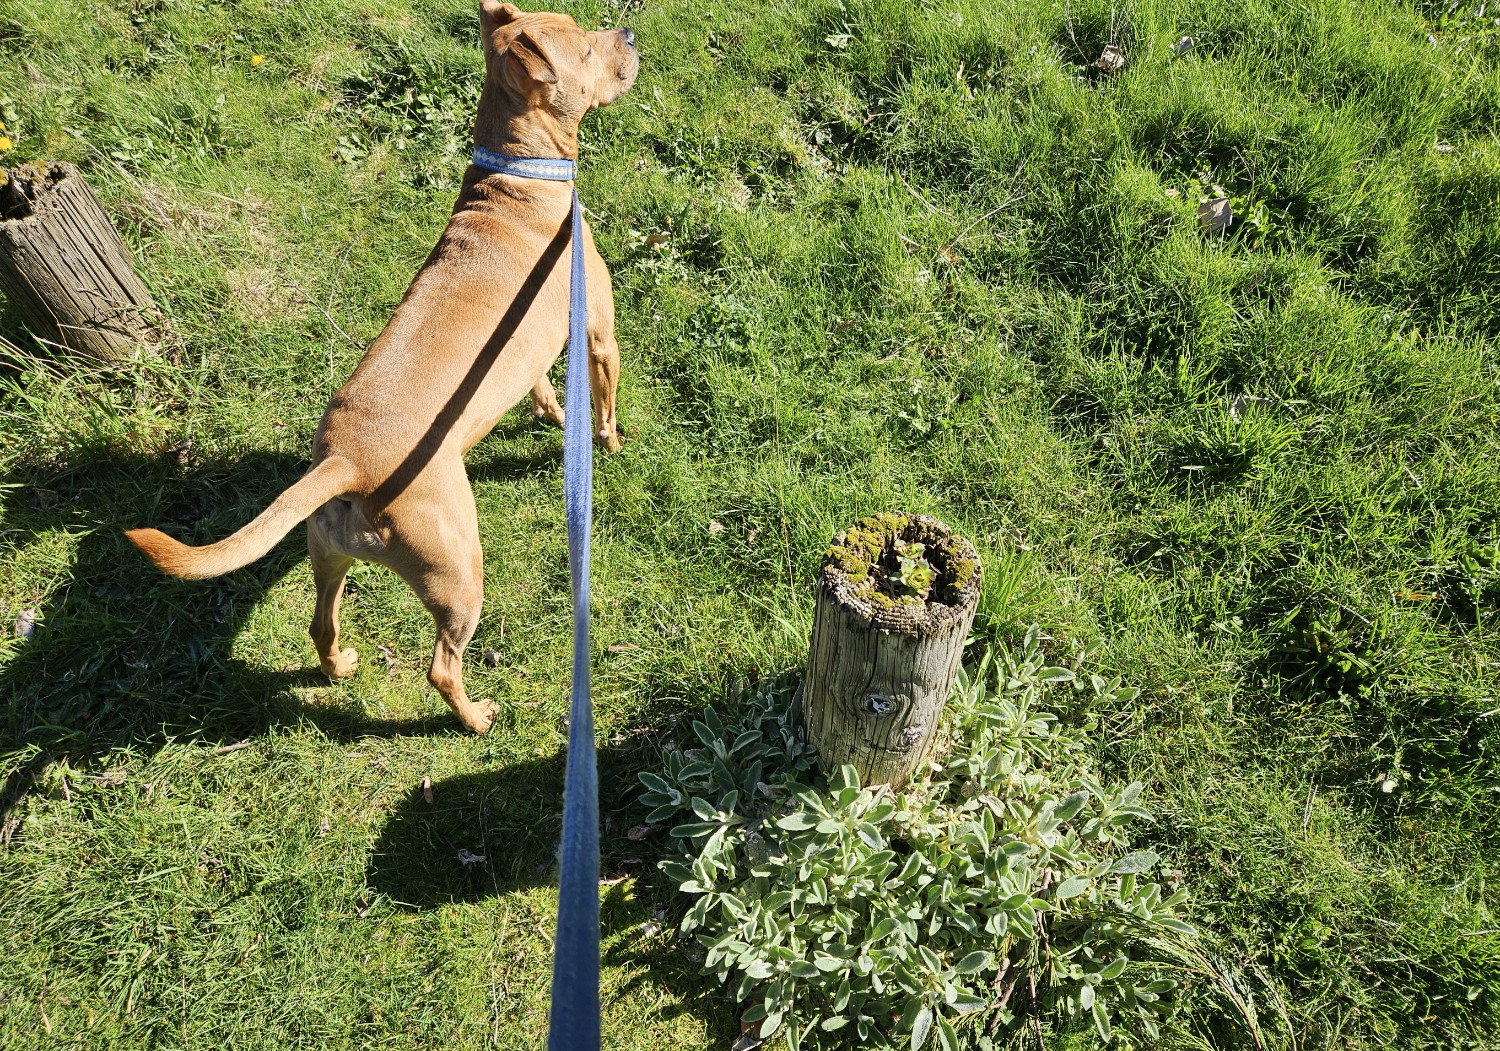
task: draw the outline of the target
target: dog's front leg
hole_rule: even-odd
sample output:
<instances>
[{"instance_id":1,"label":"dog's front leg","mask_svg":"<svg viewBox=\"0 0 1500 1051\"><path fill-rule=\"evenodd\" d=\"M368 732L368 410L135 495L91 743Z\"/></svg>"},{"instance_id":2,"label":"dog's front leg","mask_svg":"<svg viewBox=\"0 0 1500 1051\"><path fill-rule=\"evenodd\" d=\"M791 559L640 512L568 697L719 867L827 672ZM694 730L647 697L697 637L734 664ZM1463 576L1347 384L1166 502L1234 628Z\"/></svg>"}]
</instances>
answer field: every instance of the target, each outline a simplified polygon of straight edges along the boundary
<instances>
[{"instance_id":1,"label":"dog's front leg","mask_svg":"<svg viewBox=\"0 0 1500 1051\"><path fill-rule=\"evenodd\" d=\"M615 337L613 292L607 266L594 250L591 235L587 247L589 307L588 331L589 353L589 375L596 443L610 452L618 452L622 445L616 413L616 396L619 374L619 349Z\"/></svg>"},{"instance_id":2,"label":"dog's front leg","mask_svg":"<svg viewBox=\"0 0 1500 1051\"><path fill-rule=\"evenodd\" d=\"M590 382L596 428L595 442L610 452L618 452L622 446L616 415L616 391L619 373L619 351L611 330L596 337L590 332Z\"/></svg>"},{"instance_id":3,"label":"dog's front leg","mask_svg":"<svg viewBox=\"0 0 1500 1051\"><path fill-rule=\"evenodd\" d=\"M545 420L560 428L564 428L565 420L564 408L559 402L548 377L544 372L530 392L534 418Z\"/></svg>"}]
</instances>

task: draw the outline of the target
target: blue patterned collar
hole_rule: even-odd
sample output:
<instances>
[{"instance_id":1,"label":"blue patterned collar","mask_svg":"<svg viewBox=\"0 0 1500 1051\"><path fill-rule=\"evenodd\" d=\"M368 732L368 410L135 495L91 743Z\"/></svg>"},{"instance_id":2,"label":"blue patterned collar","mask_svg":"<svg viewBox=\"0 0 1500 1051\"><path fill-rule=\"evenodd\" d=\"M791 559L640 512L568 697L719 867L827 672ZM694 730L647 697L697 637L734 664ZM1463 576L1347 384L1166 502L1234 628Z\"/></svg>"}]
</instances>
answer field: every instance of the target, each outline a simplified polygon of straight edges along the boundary
<instances>
[{"instance_id":1,"label":"blue patterned collar","mask_svg":"<svg viewBox=\"0 0 1500 1051\"><path fill-rule=\"evenodd\" d=\"M476 145L472 155L472 164L501 174L554 181L572 181L576 174L576 163L570 160L555 158L521 158L498 153Z\"/></svg>"}]
</instances>

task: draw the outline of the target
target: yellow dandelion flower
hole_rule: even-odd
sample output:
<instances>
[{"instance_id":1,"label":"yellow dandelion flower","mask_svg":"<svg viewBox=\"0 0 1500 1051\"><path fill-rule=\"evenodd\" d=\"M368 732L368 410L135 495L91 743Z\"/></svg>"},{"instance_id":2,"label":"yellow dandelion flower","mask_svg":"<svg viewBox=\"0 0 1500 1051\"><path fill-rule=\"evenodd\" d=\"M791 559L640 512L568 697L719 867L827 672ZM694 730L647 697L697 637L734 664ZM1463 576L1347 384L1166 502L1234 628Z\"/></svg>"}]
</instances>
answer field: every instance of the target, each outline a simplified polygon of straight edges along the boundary
<instances>
[{"instance_id":1,"label":"yellow dandelion flower","mask_svg":"<svg viewBox=\"0 0 1500 1051\"><path fill-rule=\"evenodd\" d=\"M264 56L259 54L254 54L251 58L251 63L252 67L259 67L264 64L265 60Z\"/></svg>"},{"instance_id":2,"label":"yellow dandelion flower","mask_svg":"<svg viewBox=\"0 0 1500 1051\"><path fill-rule=\"evenodd\" d=\"M0 153L7 152L12 148L13 144L9 138L2 134L0 134Z\"/></svg>"}]
</instances>

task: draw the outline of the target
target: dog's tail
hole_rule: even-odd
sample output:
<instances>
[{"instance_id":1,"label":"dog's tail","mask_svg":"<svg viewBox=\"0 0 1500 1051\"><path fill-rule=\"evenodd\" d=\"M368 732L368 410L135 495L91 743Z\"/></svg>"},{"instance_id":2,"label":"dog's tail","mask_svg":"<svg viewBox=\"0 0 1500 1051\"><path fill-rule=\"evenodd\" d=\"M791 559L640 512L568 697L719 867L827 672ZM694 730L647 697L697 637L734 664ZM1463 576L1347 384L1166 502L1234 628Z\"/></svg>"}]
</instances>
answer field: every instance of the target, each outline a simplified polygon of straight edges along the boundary
<instances>
[{"instance_id":1,"label":"dog's tail","mask_svg":"<svg viewBox=\"0 0 1500 1051\"><path fill-rule=\"evenodd\" d=\"M265 554L299 522L305 519L327 500L347 490L358 481L359 474L352 462L338 455L322 461L284 492L263 512L247 525L226 539L203 547L188 546L155 529L145 528L126 531L126 536L163 572L183 579L199 579L220 575L241 567Z\"/></svg>"}]
</instances>

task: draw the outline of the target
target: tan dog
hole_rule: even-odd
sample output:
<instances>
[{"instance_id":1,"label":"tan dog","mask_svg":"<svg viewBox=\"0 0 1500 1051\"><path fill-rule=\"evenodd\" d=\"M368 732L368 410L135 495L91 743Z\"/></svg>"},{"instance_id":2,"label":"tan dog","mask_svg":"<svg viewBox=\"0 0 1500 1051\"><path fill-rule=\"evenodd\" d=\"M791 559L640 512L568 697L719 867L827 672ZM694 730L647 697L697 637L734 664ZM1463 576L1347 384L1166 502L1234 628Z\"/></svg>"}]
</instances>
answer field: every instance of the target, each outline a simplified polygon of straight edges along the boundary
<instances>
[{"instance_id":1,"label":"tan dog","mask_svg":"<svg viewBox=\"0 0 1500 1051\"><path fill-rule=\"evenodd\" d=\"M470 165L448 226L386 326L325 412L314 439L313 468L252 522L223 542L191 548L152 528L126 534L164 572L187 579L221 575L264 555L298 522L308 518L308 541L318 597L310 631L322 670L335 679L355 672L357 652L339 647L338 608L347 572L355 557L386 565L407 581L436 620L436 643L428 677L466 727L482 733L492 724L494 704L469 700L462 685L461 656L478 623L483 597L482 556L475 505L462 458L529 390L535 413L561 426L564 414L546 374L566 340L569 301L571 184L498 174ZM486 76L473 130L476 144L512 156L576 159L578 124L588 111L622 97L635 80L639 61L630 30L585 32L567 15L520 12L513 4L482 0L480 14ZM619 368L610 277L585 224L590 384L597 442L612 452L618 449L615 396ZM581 389L583 377L569 377L570 388Z\"/></svg>"}]
</instances>

